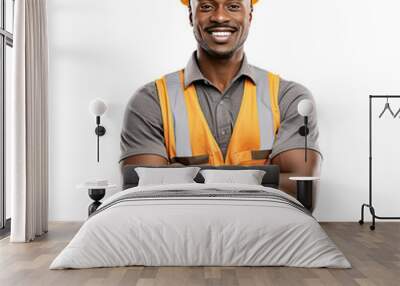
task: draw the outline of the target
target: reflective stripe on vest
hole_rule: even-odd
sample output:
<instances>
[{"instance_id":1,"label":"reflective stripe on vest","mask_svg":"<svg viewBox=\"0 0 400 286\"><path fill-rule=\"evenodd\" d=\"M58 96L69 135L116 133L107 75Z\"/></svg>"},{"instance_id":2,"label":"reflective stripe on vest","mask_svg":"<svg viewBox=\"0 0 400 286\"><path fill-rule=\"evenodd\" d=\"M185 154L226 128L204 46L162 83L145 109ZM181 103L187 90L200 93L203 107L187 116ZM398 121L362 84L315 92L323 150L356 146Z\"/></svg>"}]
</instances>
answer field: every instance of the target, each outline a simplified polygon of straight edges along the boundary
<instances>
[{"instance_id":1,"label":"reflective stripe on vest","mask_svg":"<svg viewBox=\"0 0 400 286\"><path fill-rule=\"evenodd\" d=\"M166 75L165 77L156 81L163 120L165 143L170 162L180 158L205 158L208 154L208 164L217 166L226 164L233 165L251 165L267 163L268 158L253 158L255 154L267 154L261 151L271 150L280 124L280 118L278 102L279 76L256 68L256 85L249 79L245 79L243 99L227 151L225 161L219 147L211 132L206 119L203 113L193 84L184 89L184 72L180 71Z\"/></svg>"}]
</instances>

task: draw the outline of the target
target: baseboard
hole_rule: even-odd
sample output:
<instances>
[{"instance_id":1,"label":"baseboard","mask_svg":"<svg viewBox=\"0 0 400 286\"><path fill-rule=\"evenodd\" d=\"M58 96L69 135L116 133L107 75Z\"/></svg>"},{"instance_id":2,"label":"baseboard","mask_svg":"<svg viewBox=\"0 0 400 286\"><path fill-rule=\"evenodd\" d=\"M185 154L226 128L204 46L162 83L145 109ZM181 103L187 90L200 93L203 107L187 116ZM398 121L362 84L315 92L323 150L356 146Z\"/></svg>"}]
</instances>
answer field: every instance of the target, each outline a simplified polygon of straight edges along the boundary
<instances>
[{"instance_id":1,"label":"baseboard","mask_svg":"<svg viewBox=\"0 0 400 286\"><path fill-rule=\"evenodd\" d=\"M11 223L11 218L8 218L5 223L5 227L0 229L0 239L2 239L10 235Z\"/></svg>"}]
</instances>

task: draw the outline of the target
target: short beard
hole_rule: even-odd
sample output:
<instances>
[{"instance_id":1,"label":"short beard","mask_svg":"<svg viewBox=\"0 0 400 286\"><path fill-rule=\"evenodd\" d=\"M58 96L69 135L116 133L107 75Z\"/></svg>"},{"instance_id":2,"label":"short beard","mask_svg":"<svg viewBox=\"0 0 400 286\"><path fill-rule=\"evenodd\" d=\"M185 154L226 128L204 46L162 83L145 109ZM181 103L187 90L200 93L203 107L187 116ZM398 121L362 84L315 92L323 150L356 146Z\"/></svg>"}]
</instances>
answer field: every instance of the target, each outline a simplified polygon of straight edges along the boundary
<instances>
[{"instance_id":1,"label":"short beard","mask_svg":"<svg viewBox=\"0 0 400 286\"><path fill-rule=\"evenodd\" d=\"M214 58L223 59L228 59L232 58L237 49L231 50L232 51L220 52L215 52L214 50L208 49L210 48L206 45L204 45L200 44L200 47L209 55Z\"/></svg>"}]
</instances>

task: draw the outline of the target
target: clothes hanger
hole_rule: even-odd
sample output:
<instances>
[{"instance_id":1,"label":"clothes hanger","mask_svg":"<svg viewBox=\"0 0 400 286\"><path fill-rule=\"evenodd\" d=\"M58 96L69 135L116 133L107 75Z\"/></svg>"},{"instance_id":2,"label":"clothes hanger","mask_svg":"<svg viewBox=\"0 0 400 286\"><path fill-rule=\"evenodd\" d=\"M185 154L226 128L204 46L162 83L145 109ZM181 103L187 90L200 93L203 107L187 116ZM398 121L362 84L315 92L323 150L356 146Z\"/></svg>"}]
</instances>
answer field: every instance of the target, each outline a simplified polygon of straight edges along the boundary
<instances>
[{"instance_id":1,"label":"clothes hanger","mask_svg":"<svg viewBox=\"0 0 400 286\"><path fill-rule=\"evenodd\" d=\"M396 118L398 112L397 111L396 116L394 114L394 113L391 108L388 100L388 96L387 99L386 97L387 101L383 110L379 117L380 119L386 111L386 110L390 110L389 111L394 118L395 116Z\"/></svg>"},{"instance_id":2,"label":"clothes hanger","mask_svg":"<svg viewBox=\"0 0 400 286\"><path fill-rule=\"evenodd\" d=\"M399 109L394 116L396 118L400 113L400 107Z\"/></svg>"}]
</instances>

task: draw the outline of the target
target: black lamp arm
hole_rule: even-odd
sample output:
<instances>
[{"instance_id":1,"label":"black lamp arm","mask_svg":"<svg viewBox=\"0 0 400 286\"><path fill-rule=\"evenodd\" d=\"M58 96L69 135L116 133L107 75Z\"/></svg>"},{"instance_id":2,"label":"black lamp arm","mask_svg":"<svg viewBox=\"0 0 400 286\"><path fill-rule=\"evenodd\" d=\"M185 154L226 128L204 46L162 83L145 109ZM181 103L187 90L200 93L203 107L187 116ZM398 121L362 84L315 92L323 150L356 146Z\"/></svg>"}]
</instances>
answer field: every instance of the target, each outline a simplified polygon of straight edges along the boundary
<instances>
[{"instance_id":1,"label":"black lamp arm","mask_svg":"<svg viewBox=\"0 0 400 286\"><path fill-rule=\"evenodd\" d=\"M97 135L97 162L99 162L99 137L105 135L106 131L106 129L102 126L100 125L101 121L100 116L96 116L96 122L97 126L95 130L95 134Z\"/></svg>"},{"instance_id":2,"label":"black lamp arm","mask_svg":"<svg viewBox=\"0 0 400 286\"><path fill-rule=\"evenodd\" d=\"M307 143L307 138L309 133L308 124L308 118L306 115L304 118L304 122L306 131L305 134L306 132L305 139L305 162L307 162L308 147Z\"/></svg>"},{"instance_id":3,"label":"black lamp arm","mask_svg":"<svg viewBox=\"0 0 400 286\"><path fill-rule=\"evenodd\" d=\"M299 133L300 135L305 137L305 162L307 162L307 156L308 146L307 137L309 133L308 122L308 116L304 116L304 125L299 128Z\"/></svg>"}]
</instances>

